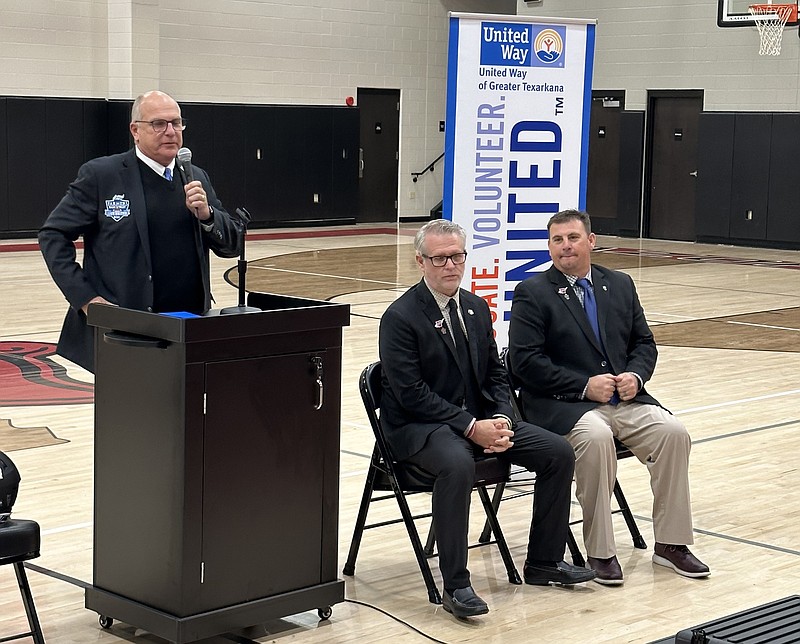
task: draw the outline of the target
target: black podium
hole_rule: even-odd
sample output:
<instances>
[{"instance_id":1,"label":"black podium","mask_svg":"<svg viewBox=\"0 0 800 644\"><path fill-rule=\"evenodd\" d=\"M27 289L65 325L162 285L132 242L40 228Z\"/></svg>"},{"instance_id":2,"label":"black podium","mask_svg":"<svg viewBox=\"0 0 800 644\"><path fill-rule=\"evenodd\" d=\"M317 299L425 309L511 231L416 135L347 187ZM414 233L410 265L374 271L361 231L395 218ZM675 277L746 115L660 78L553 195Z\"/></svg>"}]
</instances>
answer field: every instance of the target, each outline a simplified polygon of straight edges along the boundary
<instances>
[{"instance_id":1,"label":"black podium","mask_svg":"<svg viewBox=\"0 0 800 644\"><path fill-rule=\"evenodd\" d=\"M330 617L332 605L344 600L344 583L337 578L337 559L342 327L349 324L349 306L285 296L252 293L247 302L262 311L238 315L172 316L99 305L90 306L89 323L95 327L95 436L93 585L86 589L85 606L100 614L100 624L108 628L115 618L178 644L194 641L316 608L323 619Z\"/></svg>"}]
</instances>

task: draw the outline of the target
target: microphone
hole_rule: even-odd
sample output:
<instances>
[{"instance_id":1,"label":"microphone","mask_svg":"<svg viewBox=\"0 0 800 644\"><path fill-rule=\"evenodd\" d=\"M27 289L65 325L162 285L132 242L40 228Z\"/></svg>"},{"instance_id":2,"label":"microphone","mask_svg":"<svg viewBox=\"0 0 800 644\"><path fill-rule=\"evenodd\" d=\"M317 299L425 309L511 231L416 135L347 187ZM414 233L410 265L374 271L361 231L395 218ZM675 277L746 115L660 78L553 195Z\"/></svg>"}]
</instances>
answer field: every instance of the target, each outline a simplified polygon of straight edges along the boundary
<instances>
[{"instance_id":1,"label":"microphone","mask_svg":"<svg viewBox=\"0 0 800 644\"><path fill-rule=\"evenodd\" d=\"M190 149L182 146L177 153L177 158L186 177L187 183L193 181L193 171L191 163L192 153Z\"/></svg>"}]
</instances>

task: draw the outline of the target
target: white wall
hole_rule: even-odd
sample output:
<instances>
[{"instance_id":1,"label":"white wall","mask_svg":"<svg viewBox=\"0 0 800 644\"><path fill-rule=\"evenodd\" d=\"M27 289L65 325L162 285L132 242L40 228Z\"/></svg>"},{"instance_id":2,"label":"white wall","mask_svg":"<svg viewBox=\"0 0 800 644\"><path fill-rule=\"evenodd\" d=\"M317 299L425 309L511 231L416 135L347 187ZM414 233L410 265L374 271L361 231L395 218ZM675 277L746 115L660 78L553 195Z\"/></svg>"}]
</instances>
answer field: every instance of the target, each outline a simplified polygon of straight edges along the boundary
<instances>
[{"instance_id":1,"label":"white wall","mask_svg":"<svg viewBox=\"0 0 800 644\"><path fill-rule=\"evenodd\" d=\"M722 28L717 26L717 0L543 0L540 6L529 6L522 0L517 0L519 15L593 18L598 20L593 88L598 89L625 89L627 109L645 109L647 89L705 89L705 110L794 111L800 109L800 41L797 27L787 27L784 33L781 55L775 57L758 55L759 39L756 27Z\"/></svg>"}]
</instances>

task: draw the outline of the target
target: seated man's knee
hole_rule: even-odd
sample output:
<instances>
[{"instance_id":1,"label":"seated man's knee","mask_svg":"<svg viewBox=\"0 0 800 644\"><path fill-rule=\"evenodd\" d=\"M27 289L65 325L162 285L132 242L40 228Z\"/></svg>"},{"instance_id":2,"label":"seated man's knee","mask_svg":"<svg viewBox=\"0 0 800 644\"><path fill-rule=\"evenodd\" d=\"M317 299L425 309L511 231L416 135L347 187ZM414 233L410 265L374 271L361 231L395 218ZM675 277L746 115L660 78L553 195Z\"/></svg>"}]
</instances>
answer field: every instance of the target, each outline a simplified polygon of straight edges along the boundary
<instances>
[{"instance_id":1,"label":"seated man's knee","mask_svg":"<svg viewBox=\"0 0 800 644\"><path fill-rule=\"evenodd\" d=\"M462 453L452 453L441 463L441 467L436 478L444 478L450 481L452 485L457 485L463 488L471 488L475 480L475 460L471 455Z\"/></svg>"},{"instance_id":2,"label":"seated man's knee","mask_svg":"<svg viewBox=\"0 0 800 644\"><path fill-rule=\"evenodd\" d=\"M663 439L671 443L684 444L687 448L691 446L691 439L688 431L684 424L673 415L668 415L665 420L661 425L660 429Z\"/></svg>"},{"instance_id":3,"label":"seated man's knee","mask_svg":"<svg viewBox=\"0 0 800 644\"><path fill-rule=\"evenodd\" d=\"M584 416L575 426L571 433L570 442L578 454L585 452L615 452L614 437L610 427L604 423L590 422L584 422L587 420Z\"/></svg>"}]
</instances>

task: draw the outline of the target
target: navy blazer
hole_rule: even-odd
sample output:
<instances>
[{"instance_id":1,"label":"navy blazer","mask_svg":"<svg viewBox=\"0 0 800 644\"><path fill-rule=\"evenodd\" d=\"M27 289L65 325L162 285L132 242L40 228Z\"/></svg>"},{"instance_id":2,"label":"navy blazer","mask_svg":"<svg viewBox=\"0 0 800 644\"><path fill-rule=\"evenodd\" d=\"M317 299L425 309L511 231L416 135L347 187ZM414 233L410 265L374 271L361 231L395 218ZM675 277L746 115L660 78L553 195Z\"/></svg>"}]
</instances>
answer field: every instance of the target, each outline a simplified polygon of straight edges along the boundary
<instances>
[{"instance_id":1,"label":"navy blazer","mask_svg":"<svg viewBox=\"0 0 800 644\"><path fill-rule=\"evenodd\" d=\"M455 347L442 313L424 281L420 281L389 306L380 321L379 340L383 389L381 407L381 423L395 458L402 460L418 452L424 445L429 434L444 424L461 436L476 413L482 412L484 419L500 413L512 419L510 396L504 369L498 357L489 308L486 301L461 288L459 298L469 342L472 367L482 395L482 410L466 411L463 407L463 378L459 368Z\"/></svg>"},{"instance_id":2,"label":"navy blazer","mask_svg":"<svg viewBox=\"0 0 800 644\"><path fill-rule=\"evenodd\" d=\"M70 304L58 343L58 354L90 370L93 368L93 331L86 325L86 317L80 308L97 295L122 307L140 310L152 310L154 291L151 279L152 268L145 198L135 149L124 153L93 159L83 165L61 201L50 214L38 234L39 244L52 277ZM202 231L198 221L194 233L205 295L205 310L211 306L209 266L209 249L221 257L236 257L240 252L239 228L217 198L207 174L199 167L193 166L195 180L200 180L208 196L208 203L214 208L214 228L209 232ZM85 243L82 265L76 261L75 241L82 235Z\"/></svg>"},{"instance_id":3,"label":"navy blazer","mask_svg":"<svg viewBox=\"0 0 800 644\"><path fill-rule=\"evenodd\" d=\"M566 435L583 414L600 404L593 401L580 399L589 377L603 373L636 372L645 384L652 376L657 361L657 350L653 336L648 326L632 279L624 273L592 265L592 278L603 345L598 342L579 299L564 275L554 267L520 282L515 289L512 305L509 330L509 360L515 383L519 388L525 418L558 434ZM641 403L659 404L642 386L634 400Z\"/></svg>"}]
</instances>

